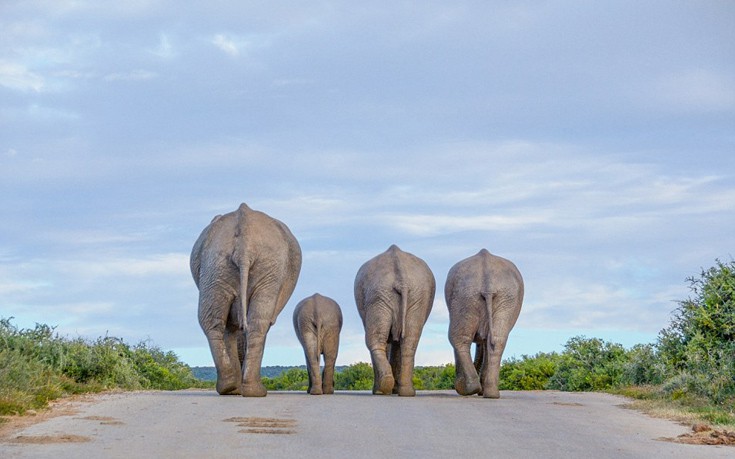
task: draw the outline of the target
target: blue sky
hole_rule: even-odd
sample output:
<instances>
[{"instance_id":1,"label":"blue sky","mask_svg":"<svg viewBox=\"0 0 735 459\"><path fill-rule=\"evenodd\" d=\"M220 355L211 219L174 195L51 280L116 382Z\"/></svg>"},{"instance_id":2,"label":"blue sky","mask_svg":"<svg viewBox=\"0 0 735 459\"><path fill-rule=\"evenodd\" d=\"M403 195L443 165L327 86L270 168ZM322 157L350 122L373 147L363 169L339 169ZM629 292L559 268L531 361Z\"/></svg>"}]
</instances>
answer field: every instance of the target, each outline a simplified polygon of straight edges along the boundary
<instances>
[{"instance_id":1,"label":"blue sky","mask_svg":"<svg viewBox=\"0 0 735 459\"><path fill-rule=\"evenodd\" d=\"M300 242L305 258L296 292L268 336L264 365L304 363L290 320L295 303L316 291L336 299L346 316L338 364L369 360L352 292L354 277L361 264L394 243L427 261L437 280L438 294L417 353L417 365L442 364L454 359L446 336L448 319L442 292L448 269L456 262L484 248L516 262L526 281L526 300L504 356L559 350L569 337L582 333L630 345L653 341L677 303L689 295L685 278L733 255L735 211L735 2L719 1L586 2L582 1L496 2L238 2L234 1L2 1L0 12L0 315L24 327L46 322L69 337L119 336L132 343L147 339L194 365L210 365L211 357L196 318L197 294L187 262L193 243L214 215L234 210L242 201L285 222Z\"/></svg>"}]
</instances>

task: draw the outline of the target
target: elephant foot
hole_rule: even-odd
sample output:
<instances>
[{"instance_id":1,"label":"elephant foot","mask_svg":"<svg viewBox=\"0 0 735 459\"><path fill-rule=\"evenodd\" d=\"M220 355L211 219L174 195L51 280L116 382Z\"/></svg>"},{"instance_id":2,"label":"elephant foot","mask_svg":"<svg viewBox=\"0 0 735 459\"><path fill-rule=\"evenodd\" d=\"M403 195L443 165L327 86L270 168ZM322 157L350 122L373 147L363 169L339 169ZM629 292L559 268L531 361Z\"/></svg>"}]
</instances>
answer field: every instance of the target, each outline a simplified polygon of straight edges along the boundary
<instances>
[{"instance_id":1,"label":"elephant foot","mask_svg":"<svg viewBox=\"0 0 735 459\"><path fill-rule=\"evenodd\" d=\"M395 381L392 375L385 375L380 377L373 389L373 394L378 395L388 395L392 394L395 383Z\"/></svg>"},{"instance_id":2,"label":"elephant foot","mask_svg":"<svg viewBox=\"0 0 735 459\"><path fill-rule=\"evenodd\" d=\"M460 377L455 379L455 388L456 392L460 395L465 396L476 394L481 392L482 388L478 379L476 378L469 381L465 378Z\"/></svg>"},{"instance_id":3,"label":"elephant foot","mask_svg":"<svg viewBox=\"0 0 735 459\"><path fill-rule=\"evenodd\" d=\"M244 397L263 397L267 395L267 391L264 385L259 381L255 383L243 384L241 388L241 395Z\"/></svg>"},{"instance_id":4,"label":"elephant foot","mask_svg":"<svg viewBox=\"0 0 735 459\"><path fill-rule=\"evenodd\" d=\"M500 396L499 390L496 388L494 389L484 389L481 394L484 398L498 399Z\"/></svg>"},{"instance_id":5,"label":"elephant foot","mask_svg":"<svg viewBox=\"0 0 735 459\"><path fill-rule=\"evenodd\" d=\"M413 386L399 386L397 393L400 396L412 397L416 395L416 392Z\"/></svg>"},{"instance_id":6,"label":"elephant foot","mask_svg":"<svg viewBox=\"0 0 735 459\"><path fill-rule=\"evenodd\" d=\"M323 386L322 390L323 394L328 394L326 395L333 394L334 392L334 388L333 386L329 386L325 387Z\"/></svg>"},{"instance_id":7,"label":"elephant foot","mask_svg":"<svg viewBox=\"0 0 735 459\"><path fill-rule=\"evenodd\" d=\"M239 385L234 381L229 381L218 379L216 385L216 391L221 395L240 395L240 390Z\"/></svg>"},{"instance_id":8,"label":"elephant foot","mask_svg":"<svg viewBox=\"0 0 735 459\"><path fill-rule=\"evenodd\" d=\"M317 386L313 386L315 387L310 388L309 393L312 395L322 395L323 393L322 388Z\"/></svg>"}]
</instances>

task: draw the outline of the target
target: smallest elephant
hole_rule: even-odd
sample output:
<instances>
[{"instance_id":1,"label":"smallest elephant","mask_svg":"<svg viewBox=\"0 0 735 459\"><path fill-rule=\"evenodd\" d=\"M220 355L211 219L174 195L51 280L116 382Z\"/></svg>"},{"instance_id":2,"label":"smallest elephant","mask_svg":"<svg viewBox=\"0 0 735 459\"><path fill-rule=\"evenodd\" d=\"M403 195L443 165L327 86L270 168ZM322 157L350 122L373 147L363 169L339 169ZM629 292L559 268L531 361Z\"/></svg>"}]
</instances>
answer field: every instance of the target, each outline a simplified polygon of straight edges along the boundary
<instances>
[{"instance_id":1,"label":"smallest elephant","mask_svg":"<svg viewBox=\"0 0 735 459\"><path fill-rule=\"evenodd\" d=\"M339 345L339 336L343 322L341 310L338 304L330 298L315 293L311 296L300 301L295 308L293 316L294 329L305 353L309 382L308 392L313 395L330 394L334 393L334 371ZM320 374L320 355L324 355L324 372Z\"/></svg>"}]
</instances>

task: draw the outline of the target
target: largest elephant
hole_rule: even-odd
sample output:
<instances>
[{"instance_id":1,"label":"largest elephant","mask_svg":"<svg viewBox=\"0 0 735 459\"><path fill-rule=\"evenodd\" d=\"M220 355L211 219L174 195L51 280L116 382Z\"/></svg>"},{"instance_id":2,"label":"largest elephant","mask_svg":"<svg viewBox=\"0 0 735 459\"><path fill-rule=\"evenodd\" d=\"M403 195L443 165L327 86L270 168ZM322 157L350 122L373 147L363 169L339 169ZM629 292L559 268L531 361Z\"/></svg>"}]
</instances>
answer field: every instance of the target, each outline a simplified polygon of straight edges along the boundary
<instances>
[{"instance_id":1,"label":"largest elephant","mask_svg":"<svg viewBox=\"0 0 735 459\"><path fill-rule=\"evenodd\" d=\"M450 269L445 286L445 297L450 316L449 339L454 349L456 368L455 389L461 395L481 394L487 398L499 398L499 372L502 355L510 332L519 316L524 294L524 284L520 273L515 265L509 260L493 255L484 248L475 255L458 262ZM471 342L476 342L476 356L473 364L470 353Z\"/></svg>"},{"instance_id":2,"label":"largest elephant","mask_svg":"<svg viewBox=\"0 0 735 459\"><path fill-rule=\"evenodd\" d=\"M260 373L266 335L293 292L301 269L302 257L298 242L285 224L261 212L253 210L243 203L236 211L216 216L200 235L192 250L190 261L191 272L199 291L199 322L207 338L217 371L216 391L220 394L240 394L244 396L265 396L267 392L261 381Z\"/></svg>"},{"instance_id":3,"label":"largest elephant","mask_svg":"<svg viewBox=\"0 0 735 459\"><path fill-rule=\"evenodd\" d=\"M402 396L414 396L415 392L412 381L415 353L423 327L431 311L435 293L435 279L430 269L423 260L392 245L388 250L367 261L359 270L355 279L354 292L358 310L364 325L366 345L370 351L374 372L373 394L385 395L396 393Z\"/></svg>"}]
</instances>

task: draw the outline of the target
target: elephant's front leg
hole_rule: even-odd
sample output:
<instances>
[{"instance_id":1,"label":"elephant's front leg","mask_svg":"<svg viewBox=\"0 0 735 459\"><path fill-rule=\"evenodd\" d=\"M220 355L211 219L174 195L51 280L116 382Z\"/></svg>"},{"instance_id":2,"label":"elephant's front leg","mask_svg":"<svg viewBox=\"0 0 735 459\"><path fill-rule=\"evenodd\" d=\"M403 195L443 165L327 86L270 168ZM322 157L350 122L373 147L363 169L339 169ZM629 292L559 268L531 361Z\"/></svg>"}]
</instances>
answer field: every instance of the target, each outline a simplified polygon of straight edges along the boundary
<instances>
[{"instance_id":1,"label":"elephant's front leg","mask_svg":"<svg viewBox=\"0 0 735 459\"><path fill-rule=\"evenodd\" d=\"M387 357L387 346L391 323L391 313L380 306L374 305L367 309L366 318L366 344L371 354L371 359L374 371L374 377L373 394L384 395L389 395L392 393L395 381L390 364Z\"/></svg>"}]
</instances>

